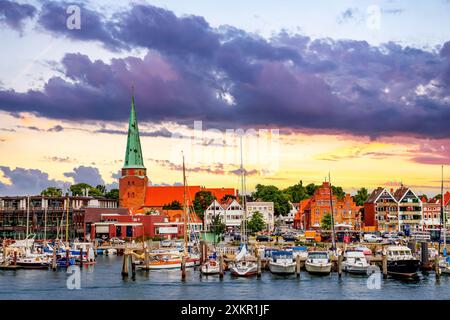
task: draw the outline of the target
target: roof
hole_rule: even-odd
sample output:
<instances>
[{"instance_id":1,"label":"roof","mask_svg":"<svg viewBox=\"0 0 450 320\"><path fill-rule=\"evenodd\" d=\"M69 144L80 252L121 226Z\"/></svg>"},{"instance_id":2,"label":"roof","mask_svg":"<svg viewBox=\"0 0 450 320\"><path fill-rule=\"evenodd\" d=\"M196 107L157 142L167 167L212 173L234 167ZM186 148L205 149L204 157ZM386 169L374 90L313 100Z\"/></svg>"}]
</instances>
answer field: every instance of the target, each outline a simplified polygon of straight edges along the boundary
<instances>
[{"instance_id":1,"label":"roof","mask_svg":"<svg viewBox=\"0 0 450 320\"><path fill-rule=\"evenodd\" d=\"M409 188L402 186L396 190L393 195L396 200L399 201L404 197L409 190Z\"/></svg>"},{"instance_id":2,"label":"roof","mask_svg":"<svg viewBox=\"0 0 450 320\"><path fill-rule=\"evenodd\" d=\"M367 200L366 203L375 203L378 198L382 193L385 189L386 188L380 187L376 188L378 189L373 190L373 191Z\"/></svg>"},{"instance_id":3,"label":"roof","mask_svg":"<svg viewBox=\"0 0 450 320\"><path fill-rule=\"evenodd\" d=\"M163 207L164 205L172 203L173 201L177 201L182 205L184 201L184 186L147 186L146 193L145 202L144 207ZM235 195L235 189L231 188L206 188L199 186L186 186L187 192L187 202L190 203L195 200L195 194L200 191L209 191L220 201L224 196L228 194Z\"/></svg>"},{"instance_id":4,"label":"roof","mask_svg":"<svg viewBox=\"0 0 450 320\"><path fill-rule=\"evenodd\" d=\"M179 222L183 221L182 216L183 218L183 210L162 210L162 213L168 216L169 223L170 222ZM202 221L195 212L190 212L188 221L191 223L202 223Z\"/></svg>"},{"instance_id":5,"label":"roof","mask_svg":"<svg viewBox=\"0 0 450 320\"><path fill-rule=\"evenodd\" d=\"M139 134L138 124L135 110L134 97L132 95L132 100L129 121L128 135L127 140L127 144L125 156L125 160L123 168L145 168L144 166L141 146Z\"/></svg>"}]
</instances>

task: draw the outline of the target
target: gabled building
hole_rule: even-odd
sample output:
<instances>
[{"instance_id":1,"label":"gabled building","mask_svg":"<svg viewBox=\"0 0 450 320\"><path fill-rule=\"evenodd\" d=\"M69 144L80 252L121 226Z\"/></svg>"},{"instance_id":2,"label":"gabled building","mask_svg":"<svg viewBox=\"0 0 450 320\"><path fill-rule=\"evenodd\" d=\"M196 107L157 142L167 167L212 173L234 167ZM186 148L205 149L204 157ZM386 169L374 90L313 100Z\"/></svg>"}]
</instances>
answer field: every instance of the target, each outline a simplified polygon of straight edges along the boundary
<instances>
[{"instance_id":1,"label":"gabled building","mask_svg":"<svg viewBox=\"0 0 450 320\"><path fill-rule=\"evenodd\" d=\"M422 230L423 223L422 212L422 201L409 187L402 186L394 192L394 196L398 204L398 224L399 230L404 232L409 230L414 231Z\"/></svg>"},{"instance_id":2,"label":"gabled building","mask_svg":"<svg viewBox=\"0 0 450 320\"><path fill-rule=\"evenodd\" d=\"M379 187L372 192L372 193L364 204L364 225L370 227L374 226L376 230L389 232L392 231L398 231L398 204L396 198L385 188Z\"/></svg>"},{"instance_id":3,"label":"gabled building","mask_svg":"<svg viewBox=\"0 0 450 320\"><path fill-rule=\"evenodd\" d=\"M428 199L422 199L423 215L423 226L425 231L436 231L440 229L441 225L441 199L434 199L436 198Z\"/></svg>"},{"instance_id":4,"label":"gabled building","mask_svg":"<svg viewBox=\"0 0 450 320\"><path fill-rule=\"evenodd\" d=\"M246 204L247 214L247 218L250 219L256 211L262 214L263 219L266 224L266 228L269 232L273 230L275 225L274 208L274 203L272 202L268 202L257 201L253 202L247 202Z\"/></svg>"},{"instance_id":5,"label":"gabled building","mask_svg":"<svg viewBox=\"0 0 450 320\"><path fill-rule=\"evenodd\" d=\"M205 211L204 216L204 229L209 231L212 222L215 215L219 215L226 226L227 230L232 231L240 228L242 223L243 215L243 209L239 202L235 199L230 198L225 202L221 203L215 199Z\"/></svg>"}]
</instances>

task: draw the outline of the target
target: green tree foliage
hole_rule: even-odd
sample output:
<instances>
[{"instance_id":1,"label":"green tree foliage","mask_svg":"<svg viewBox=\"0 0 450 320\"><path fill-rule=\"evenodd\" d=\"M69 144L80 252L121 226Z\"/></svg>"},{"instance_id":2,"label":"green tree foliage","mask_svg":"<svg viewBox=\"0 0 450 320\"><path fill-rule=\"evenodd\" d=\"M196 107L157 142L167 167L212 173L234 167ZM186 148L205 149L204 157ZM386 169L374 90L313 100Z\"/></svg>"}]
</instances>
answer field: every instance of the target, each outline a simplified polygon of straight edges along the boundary
<instances>
[{"instance_id":1,"label":"green tree foliage","mask_svg":"<svg viewBox=\"0 0 450 320\"><path fill-rule=\"evenodd\" d=\"M334 196L335 194L339 200L340 200L344 199L345 195L345 193L342 188L343 187L332 186L332 191Z\"/></svg>"},{"instance_id":2,"label":"green tree foliage","mask_svg":"<svg viewBox=\"0 0 450 320\"><path fill-rule=\"evenodd\" d=\"M321 221L321 228L325 230L330 230L332 226L332 222L331 215L330 213L326 213L323 217Z\"/></svg>"},{"instance_id":3,"label":"green tree foliage","mask_svg":"<svg viewBox=\"0 0 450 320\"><path fill-rule=\"evenodd\" d=\"M62 196L62 190L61 188L53 187L48 187L48 188L42 191L41 194L43 196Z\"/></svg>"},{"instance_id":4,"label":"green tree foliage","mask_svg":"<svg viewBox=\"0 0 450 320\"><path fill-rule=\"evenodd\" d=\"M79 183L70 186L70 192L71 190L73 196L82 196L84 195L84 191L85 189L89 190L89 196L95 197L98 196L104 196L104 193L96 188L91 186L91 185L84 183Z\"/></svg>"},{"instance_id":5,"label":"green tree foliage","mask_svg":"<svg viewBox=\"0 0 450 320\"><path fill-rule=\"evenodd\" d=\"M225 232L226 225L224 224L220 215L218 214L214 215L213 215L211 220L210 227L210 231L216 235L219 235Z\"/></svg>"},{"instance_id":6,"label":"green tree foliage","mask_svg":"<svg viewBox=\"0 0 450 320\"><path fill-rule=\"evenodd\" d=\"M200 191L195 194L195 197L193 203L194 209L198 216L203 220L205 209L216 199L215 196L209 191Z\"/></svg>"},{"instance_id":7,"label":"green tree foliage","mask_svg":"<svg viewBox=\"0 0 450 320\"><path fill-rule=\"evenodd\" d=\"M225 202L229 199L236 199L236 196L227 194L223 196L221 200L223 202Z\"/></svg>"},{"instance_id":8,"label":"green tree foliage","mask_svg":"<svg viewBox=\"0 0 450 320\"><path fill-rule=\"evenodd\" d=\"M274 202L274 211L275 215L280 216L280 215L285 216L288 214L291 208L290 207L288 199L288 196L276 187L272 185L267 186L260 184L256 185L256 190L253 194L253 199L259 199L263 201Z\"/></svg>"},{"instance_id":9,"label":"green tree foliage","mask_svg":"<svg viewBox=\"0 0 450 320\"><path fill-rule=\"evenodd\" d=\"M356 195L353 198L355 202L358 206L360 206L364 205L364 202L366 202L369 196L368 194L368 190L365 188L363 187L358 190Z\"/></svg>"},{"instance_id":10,"label":"green tree foliage","mask_svg":"<svg viewBox=\"0 0 450 320\"><path fill-rule=\"evenodd\" d=\"M264 221L263 216L260 212L256 211L255 211L252 216L249 220L247 224L247 227L250 232L258 232L264 230L266 227L266 225Z\"/></svg>"},{"instance_id":11,"label":"green tree foliage","mask_svg":"<svg viewBox=\"0 0 450 320\"><path fill-rule=\"evenodd\" d=\"M311 183L309 184L305 187L306 195L307 193L308 197L312 197L315 191L321 186L317 185L313 184L315 183Z\"/></svg>"},{"instance_id":12,"label":"green tree foliage","mask_svg":"<svg viewBox=\"0 0 450 320\"><path fill-rule=\"evenodd\" d=\"M300 181L300 182L283 190L283 193L287 195L289 200L294 203L297 203L309 197L304 186L302 181Z\"/></svg>"},{"instance_id":13,"label":"green tree foliage","mask_svg":"<svg viewBox=\"0 0 450 320\"><path fill-rule=\"evenodd\" d=\"M180 202L176 200L173 201L169 204L164 205L163 208L165 210L181 210L182 208L182 206Z\"/></svg>"},{"instance_id":14,"label":"green tree foliage","mask_svg":"<svg viewBox=\"0 0 450 320\"><path fill-rule=\"evenodd\" d=\"M107 193L106 186L104 185L97 185L95 188L99 191L104 195Z\"/></svg>"},{"instance_id":15,"label":"green tree foliage","mask_svg":"<svg viewBox=\"0 0 450 320\"><path fill-rule=\"evenodd\" d=\"M105 195L106 198L111 199L118 200L119 198L119 189L112 189L108 191Z\"/></svg>"}]
</instances>

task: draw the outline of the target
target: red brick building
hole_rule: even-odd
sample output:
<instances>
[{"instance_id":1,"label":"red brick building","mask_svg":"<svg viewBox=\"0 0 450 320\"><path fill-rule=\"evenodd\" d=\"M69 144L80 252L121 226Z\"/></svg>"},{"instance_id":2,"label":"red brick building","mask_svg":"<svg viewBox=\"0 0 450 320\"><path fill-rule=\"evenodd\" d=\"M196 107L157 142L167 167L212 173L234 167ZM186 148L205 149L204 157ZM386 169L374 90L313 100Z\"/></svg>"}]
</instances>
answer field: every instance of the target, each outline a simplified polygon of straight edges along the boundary
<instances>
[{"instance_id":1,"label":"red brick building","mask_svg":"<svg viewBox=\"0 0 450 320\"><path fill-rule=\"evenodd\" d=\"M316 228L320 228L323 217L327 214L331 214L330 191L330 184L327 182L323 182L322 186L318 188L310 199L306 199L300 202L298 211L294 219L294 228L303 228L307 230ZM359 213L360 207L356 205L352 197L348 194L345 195L343 199L338 199L336 195L332 194L333 216L335 224L344 224L355 227L358 226L359 220Z\"/></svg>"}]
</instances>

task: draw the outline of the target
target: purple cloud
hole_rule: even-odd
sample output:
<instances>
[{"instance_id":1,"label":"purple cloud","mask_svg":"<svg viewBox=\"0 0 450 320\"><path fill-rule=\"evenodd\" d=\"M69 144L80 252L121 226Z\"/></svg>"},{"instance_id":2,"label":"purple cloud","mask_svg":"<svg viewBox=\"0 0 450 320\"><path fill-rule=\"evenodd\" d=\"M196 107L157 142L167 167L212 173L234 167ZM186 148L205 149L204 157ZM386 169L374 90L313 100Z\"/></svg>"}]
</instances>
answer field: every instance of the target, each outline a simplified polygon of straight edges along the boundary
<instances>
[{"instance_id":1,"label":"purple cloud","mask_svg":"<svg viewBox=\"0 0 450 320\"><path fill-rule=\"evenodd\" d=\"M5 0L0 0L0 23L5 24L11 28L20 31L22 31L25 19L33 18L37 12L37 10L34 6L27 4L19 4L11 1Z\"/></svg>"},{"instance_id":2,"label":"purple cloud","mask_svg":"<svg viewBox=\"0 0 450 320\"><path fill-rule=\"evenodd\" d=\"M272 126L294 130L321 130L374 137L395 135L424 136L437 138L450 137L448 94L450 87L449 43L444 44L440 52L432 52L391 43L373 47L364 41L317 39L282 32L268 40L229 26L213 28L201 17L195 16L178 17L170 11L147 5L134 5L128 10L116 13L109 21L101 14L85 8L89 27L77 35L59 25L63 22L50 22L51 14L60 12L62 4L48 3L43 6L39 21L46 30L84 41L96 40L115 50L131 47L145 48L150 51L142 58L131 57L114 59L109 63L100 60L92 61L88 56L80 54L66 54L61 63L62 76L49 79L42 90L33 90L23 93L7 90L0 91L0 109L13 113L27 111L54 119L126 121L129 113L131 83L135 85L138 119L158 123L170 121L191 125L194 120L203 120L205 127L227 128Z\"/></svg>"},{"instance_id":3,"label":"purple cloud","mask_svg":"<svg viewBox=\"0 0 450 320\"><path fill-rule=\"evenodd\" d=\"M98 169L98 168L86 166L80 166L75 168L74 168L72 172L68 172L64 173L64 176L72 178L75 184L80 183L86 183L94 187L98 185L104 185L105 183Z\"/></svg>"}]
</instances>

